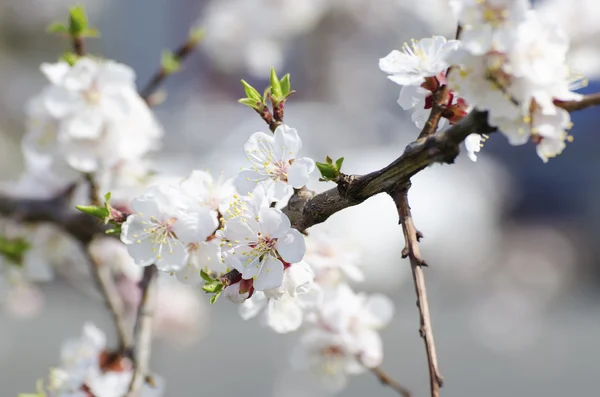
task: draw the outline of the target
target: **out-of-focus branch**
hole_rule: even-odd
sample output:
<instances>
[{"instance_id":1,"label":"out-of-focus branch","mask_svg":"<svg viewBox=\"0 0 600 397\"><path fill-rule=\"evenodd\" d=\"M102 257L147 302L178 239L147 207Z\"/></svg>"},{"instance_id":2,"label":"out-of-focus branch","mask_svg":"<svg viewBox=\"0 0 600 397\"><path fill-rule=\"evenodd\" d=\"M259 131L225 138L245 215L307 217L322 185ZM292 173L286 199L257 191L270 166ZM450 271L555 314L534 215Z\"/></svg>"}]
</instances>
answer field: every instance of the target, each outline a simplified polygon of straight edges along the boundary
<instances>
[{"instance_id":1,"label":"out-of-focus branch","mask_svg":"<svg viewBox=\"0 0 600 397\"><path fill-rule=\"evenodd\" d=\"M566 110L569 112L572 112L600 105L600 93L585 95L581 101L555 101L555 105Z\"/></svg>"},{"instance_id":2,"label":"out-of-focus branch","mask_svg":"<svg viewBox=\"0 0 600 397\"><path fill-rule=\"evenodd\" d=\"M132 338L125 320L125 312L123 302L121 299L110 268L104 264L98 263L89 251L86 246L84 250L89 261L91 273L94 278L98 288L104 299L107 307L113 319L117 334L119 346L119 352L123 353L132 346Z\"/></svg>"},{"instance_id":3,"label":"out-of-focus branch","mask_svg":"<svg viewBox=\"0 0 600 397\"><path fill-rule=\"evenodd\" d=\"M387 386L398 393L401 397L413 397L410 391L392 378L385 372L379 367L369 368L369 369L378 379L383 385Z\"/></svg>"},{"instance_id":4,"label":"out-of-focus branch","mask_svg":"<svg viewBox=\"0 0 600 397\"><path fill-rule=\"evenodd\" d=\"M147 102L149 106L154 105L151 100L158 88L165 80L171 74L165 67L161 66L159 70L153 75L145 87L140 92L141 97ZM188 38L186 42L176 49L173 55L176 62L181 62L187 58L191 54L198 44L202 36L195 34L191 34Z\"/></svg>"},{"instance_id":5,"label":"out-of-focus branch","mask_svg":"<svg viewBox=\"0 0 600 397\"><path fill-rule=\"evenodd\" d=\"M443 378L440 372L437 358L430 316L424 275L422 267L427 266L426 262L422 259L419 248L418 242L422 235L416 229L413 222L408 199L408 191L410 183L405 184L407 185L397 187L389 193L394 200L396 204L405 239L405 246L402 252L404 258L408 257L410 261L420 317L420 325L419 332L424 341L427 355L430 381L431 397L439 397L439 393L440 388L443 384Z\"/></svg>"},{"instance_id":6,"label":"out-of-focus branch","mask_svg":"<svg viewBox=\"0 0 600 397\"><path fill-rule=\"evenodd\" d=\"M143 386L150 374L149 364L151 351L152 324L154 312L157 290L157 269L154 264L145 268L142 279L140 282L141 296L134 332L134 337L133 352L132 356L134 364L134 373L126 397L139 397Z\"/></svg>"}]
</instances>

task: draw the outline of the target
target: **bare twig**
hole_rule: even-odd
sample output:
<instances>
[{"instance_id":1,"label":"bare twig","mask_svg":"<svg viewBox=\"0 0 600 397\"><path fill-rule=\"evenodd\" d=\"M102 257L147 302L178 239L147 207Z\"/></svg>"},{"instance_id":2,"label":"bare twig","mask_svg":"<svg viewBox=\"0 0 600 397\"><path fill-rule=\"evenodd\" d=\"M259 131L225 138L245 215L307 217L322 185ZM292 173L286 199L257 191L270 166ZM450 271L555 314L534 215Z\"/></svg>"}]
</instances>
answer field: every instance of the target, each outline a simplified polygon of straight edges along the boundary
<instances>
[{"instance_id":1,"label":"bare twig","mask_svg":"<svg viewBox=\"0 0 600 397\"><path fill-rule=\"evenodd\" d=\"M408 257L410 261L412 271L420 317L420 325L419 332L424 341L427 355L430 381L431 397L439 397L439 390L443 383L443 378L440 372L437 357L431 323L424 275L422 267L427 266L426 262L422 259L419 248L418 242L422 235L416 229L413 222L407 195L410 187L410 183L408 183L389 192L396 204L405 239L405 246L402 252L402 257Z\"/></svg>"},{"instance_id":2,"label":"bare twig","mask_svg":"<svg viewBox=\"0 0 600 397\"><path fill-rule=\"evenodd\" d=\"M379 367L369 368L369 369L378 379L382 384L389 387L395 391L400 395L404 397L412 397L411 392L392 378L385 372Z\"/></svg>"},{"instance_id":3,"label":"bare twig","mask_svg":"<svg viewBox=\"0 0 600 397\"><path fill-rule=\"evenodd\" d=\"M139 397L144 383L150 374L149 365L151 350L152 323L156 298L157 288L157 269L155 264L144 268L143 278L140 282L140 287L142 294L137 316L134 332L134 341L132 358L134 362L134 373L129 388L127 397Z\"/></svg>"},{"instance_id":4,"label":"bare twig","mask_svg":"<svg viewBox=\"0 0 600 397\"><path fill-rule=\"evenodd\" d=\"M90 204L93 205L100 205L100 201L99 188L96 182L92 173L86 173L84 175L89 187L89 194Z\"/></svg>"},{"instance_id":5,"label":"bare twig","mask_svg":"<svg viewBox=\"0 0 600 397\"><path fill-rule=\"evenodd\" d=\"M437 88L433 94L433 104L428 120L427 120L423 129L419 135L418 140L427 138L435 134L438 128L439 122L443 114L447 107L449 92L450 94L450 88L446 85L442 85Z\"/></svg>"},{"instance_id":6,"label":"bare twig","mask_svg":"<svg viewBox=\"0 0 600 397\"><path fill-rule=\"evenodd\" d=\"M84 250L90 263L90 267L91 273L105 301L107 307L113 319L117 334L119 346L119 352L123 353L132 346L132 338L125 321L125 312L123 302L121 299L109 267L103 264L98 263L89 251L86 246Z\"/></svg>"},{"instance_id":7,"label":"bare twig","mask_svg":"<svg viewBox=\"0 0 600 397\"><path fill-rule=\"evenodd\" d=\"M159 70L155 73L144 88L140 92L141 97L151 106L150 100L160 86L170 74L162 65ZM177 62L181 62L191 54L198 44L200 38L191 35L188 40L175 50L174 57Z\"/></svg>"},{"instance_id":8,"label":"bare twig","mask_svg":"<svg viewBox=\"0 0 600 397\"><path fill-rule=\"evenodd\" d=\"M72 40L73 50L76 55L80 56L84 56L85 54L84 39L80 36L74 35L76 36L72 36Z\"/></svg>"},{"instance_id":9,"label":"bare twig","mask_svg":"<svg viewBox=\"0 0 600 397\"><path fill-rule=\"evenodd\" d=\"M581 101L555 101L555 105L566 110L569 112L572 112L600 105L600 93L585 95Z\"/></svg>"}]
</instances>

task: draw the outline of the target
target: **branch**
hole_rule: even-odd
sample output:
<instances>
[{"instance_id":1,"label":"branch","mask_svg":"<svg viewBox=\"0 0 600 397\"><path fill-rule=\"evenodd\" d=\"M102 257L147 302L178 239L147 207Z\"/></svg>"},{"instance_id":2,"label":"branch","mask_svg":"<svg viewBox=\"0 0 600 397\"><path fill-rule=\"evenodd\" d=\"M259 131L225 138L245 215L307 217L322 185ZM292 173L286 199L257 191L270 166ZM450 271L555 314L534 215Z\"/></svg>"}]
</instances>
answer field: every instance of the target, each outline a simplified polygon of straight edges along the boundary
<instances>
[{"instance_id":1,"label":"branch","mask_svg":"<svg viewBox=\"0 0 600 397\"><path fill-rule=\"evenodd\" d=\"M155 264L144 268L143 278L140 282L140 287L142 294L137 316L134 332L133 358L134 364L134 373L126 397L139 397L143 386L150 374L149 368L149 364L151 349L152 323L154 312L157 290L157 269Z\"/></svg>"},{"instance_id":2,"label":"branch","mask_svg":"<svg viewBox=\"0 0 600 397\"><path fill-rule=\"evenodd\" d=\"M600 93L585 95L581 101L555 101L555 105L568 111L568 112L572 112L600 105Z\"/></svg>"},{"instance_id":3,"label":"branch","mask_svg":"<svg viewBox=\"0 0 600 397\"><path fill-rule=\"evenodd\" d=\"M75 210L71 202L71 197L77 185L72 185L56 196L49 199L30 199L16 198L0 195L0 215L12 218L13 220L25 223L50 223L62 229L68 234L86 246L92 240L95 235L104 234L109 227L103 224L96 219L86 214Z\"/></svg>"},{"instance_id":4,"label":"branch","mask_svg":"<svg viewBox=\"0 0 600 397\"><path fill-rule=\"evenodd\" d=\"M405 239L405 247L402 252L403 258L409 257L412 271L420 317L420 325L419 332L424 341L426 350L429 370L431 397L439 397L439 390L443 383L443 378L440 372L436 352L430 317L424 275L422 267L427 265L421 256L418 244L419 239L423 236L416 229L413 222L407 195L410 187L410 183L389 192L396 204Z\"/></svg>"},{"instance_id":5,"label":"branch","mask_svg":"<svg viewBox=\"0 0 600 397\"><path fill-rule=\"evenodd\" d=\"M382 384L389 387L395 391L400 395L404 397L412 397L411 392L396 381L392 378L379 367L369 368L369 369L378 379Z\"/></svg>"},{"instance_id":6,"label":"branch","mask_svg":"<svg viewBox=\"0 0 600 397\"><path fill-rule=\"evenodd\" d=\"M150 106L152 106L151 99L156 92L158 88L166 79L171 74L162 66L154 75L143 89L141 90L140 95L146 102ZM198 44L200 37L192 34L180 47L175 50L174 57L177 62L181 62L187 58L191 54Z\"/></svg>"},{"instance_id":7,"label":"branch","mask_svg":"<svg viewBox=\"0 0 600 397\"><path fill-rule=\"evenodd\" d=\"M437 88L433 94L433 103L430 114L426 123L423 129L419 135L417 140L422 139L429 137L433 135L437 132L438 125L441 118L443 114L446 109L448 100L448 96L450 92L450 88L446 85L442 85Z\"/></svg>"},{"instance_id":8,"label":"branch","mask_svg":"<svg viewBox=\"0 0 600 397\"><path fill-rule=\"evenodd\" d=\"M90 264L91 272L96 282L98 288L103 296L107 307L113 319L117 334L119 346L119 352L123 353L132 346L132 339L125 322L125 312L122 300L121 300L111 271L109 267L97 262L90 253L86 246L84 250Z\"/></svg>"},{"instance_id":9,"label":"branch","mask_svg":"<svg viewBox=\"0 0 600 397\"><path fill-rule=\"evenodd\" d=\"M496 130L487 124L487 112L474 111L458 124L425 139L408 145L402 155L383 169L362 176L358 175L343 176L337 187L316 195L305 194L301 197L294 197L284 211L289 216L293 226L299 230L303 231L313 225L324 222L330 216L345 208L359 204L374 195L388 191L394 187L408 182L412 176L432 164L437 163L453 163L460 151L459 145L468 135L475 132L482 133L490 133Z\"/></svg>"}]
</instances>

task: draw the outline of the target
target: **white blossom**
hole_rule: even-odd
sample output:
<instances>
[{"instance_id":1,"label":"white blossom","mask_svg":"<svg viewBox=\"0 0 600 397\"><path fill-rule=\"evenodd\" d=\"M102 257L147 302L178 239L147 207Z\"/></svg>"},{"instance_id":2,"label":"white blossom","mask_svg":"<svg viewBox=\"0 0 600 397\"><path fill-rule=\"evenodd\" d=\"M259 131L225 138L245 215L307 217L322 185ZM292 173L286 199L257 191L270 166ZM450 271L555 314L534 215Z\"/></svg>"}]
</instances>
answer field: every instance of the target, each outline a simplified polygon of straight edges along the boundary
<instances>
[{"instance_id":1,"label":"white blossom","mask_svg":"<svg viewBox=\"0 0 600 397\"><path fill-rule=\"evenodd\" d=\"M366 296L361 294L357 295L346 284L340 284L325 295L323 303L313 320L313 325L306 332L292 353L292 365L299 369L311 369L321 380L327 388L337 391L345 385L347 379L347 375L358 374L370 368L380 365L383 358L382 342L377 330L387 325L393 316L393 305L389 299L381 295Z\"/></svg>"},{"instance_id":2,"label":"white blossom","mask_svg":"<svg viewBox=\"0 0 600 397\"><path fill-rule=\"evenodd\" d=\"M287 333L297 330L302 324L305 311L314 308L319 304L321 297L321 291L313 281L315 275L309 265L305 261L294 264L285 270L282 285L277 288L256 292L240 306L240 314L245 320L254 317L264 310L263 315L263 322L277 333Z\"/></svg>"},{"instance_id":3,"label":"white blossom","mask_svg":"<svg viewBox=\"0 0 600 397\"><path fill-rule=\"evenodd\" d=\"M457 16L461 28L460 40L464 48L475 55L481 55L490 51L504 51L508 49L515 43L514 30L524 19L529 8L529 0L450 0L450 5Z\"/></svg>"},{"instance_id":4,"label":"white blossom","mask_svg":"<svg viewBox=\"0 0 600 397\"><path fill-rule=\"evenodd\" d=\"M450 65L449 60L451 56L460 46L460 42L456 40L447 40L442 36L434 36L431 38L425 38L418 41L413 40L410 45L406 42L403 46L402 51L394 50L385 57L379 60L379 66L382 71L390 75L388 78L392 81L403 86L418 86L425 82L425 77L434 77L447 69Z\"/></svg>"},{"instance_id":5,"label":"white blossom","mask_svg":"<svg viewBox=\"0 0 600 397\"><path fill-rule=\"evenodd\" d=\"M226 221L222 232L224 261L226 265L239 271L244 279L254 279L254 288L259 291L277 288L282 284L284 272L284 263L291 264L301 261L306 251L304 238L296 229L292 229L288 217L279 210L274 208L261 208L255 217L243 216L236 216Z\"/></svg>"},{"instance_id":6,"label":"white blossom","mask_svg":"<svg viewBox=\"0 0 600 397\"><path fill-rule=\"evenodd\" d=\"M251 168L243 170L235 180L235 186L240 194L245 195L254 191L258 184L263 184L270 192L269 196L276 200L280 200L292 193L294 188L301 188L308 182L310 174L314 171L315 163L312 159L305 157L297 158L298 153L302 147L302 142L296 130L285 125L281 125L275 131L274 135L270 135L263 132L255 132L243 146L249 161L253 164Z\"/></svg>"},{"instance_id":7,"label":"white blossom","mask_svg":"<svg viewBox=\"0 0 600 397\"><path fill-rule=\"evenodd\" d=\"M155 264L160 270L167 271L181 270L186 264L189 258L188 245L194 245L205 241L207 237L213 234L218 225L214 212L194 202L177 188L166 186L155 186L150 188L146 194L133 200L131 206L134 212L122 226L121 240L127 245L129 252L137 265L144 266Z\"/></svg>"},{"instance_id":8,"label":"white blossom","mask_svg":"<svg viewBox=\"0 0 600 397\"><path fill-rule=\"evenodd\" d=\"M475 133L468 135L464 142L465 143L465 147L467 151L468 156L473 162L477 162L477 157L476 153L480 152L482 145L482 138L483 138L480 134Z\"/></svg>"},{"instance_id":9,"label":"white blossom","mask_svg":"<svg viewBox=\"0 0 600 397\"><path fill-rule=\"evenodd\" d=\"M218 211L222 214L226 211L235 193L235 187L230 179L225 180L222 172L216 182L211 175L207 171L194 170L189 176L180 183L182 190L204 205L213 210Z\"/></svg>"}]
</instances>

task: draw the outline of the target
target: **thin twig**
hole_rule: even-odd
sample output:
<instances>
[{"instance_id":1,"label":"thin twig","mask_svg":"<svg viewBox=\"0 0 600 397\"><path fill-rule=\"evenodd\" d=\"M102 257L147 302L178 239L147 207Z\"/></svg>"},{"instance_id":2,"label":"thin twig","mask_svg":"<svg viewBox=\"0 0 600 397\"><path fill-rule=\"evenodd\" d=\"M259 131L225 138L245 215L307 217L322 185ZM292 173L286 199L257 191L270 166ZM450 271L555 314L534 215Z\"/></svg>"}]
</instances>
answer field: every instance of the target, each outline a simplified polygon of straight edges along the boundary
<instances>
[{"instance_id":1,"label":"thin twig","mask_svg":"<svg viewBox=\"0 0 600 397\"><path fill-rule=\"evenodd\" d=\"M72 36L72 42L74 53L79 56L85 56L84 39L80 36Z\"/></svg>"},{"instance_id":2,"label":"thin twig","mask_svg":"<svg viewBox=\"0 0 600 397\"><path fill-rule=\"evenodd\" d=\"M154 264L145 268L142 279L140 282L141 296L134 332L134 341L132 358L134 363L134 372L127 395L127 397L139 397L144 383L150 374L149 365L151 349L152 323L156 298L157 288L157 269Z\"/></svg>"},{"instance_id":3,"label":"thin twig","mask_svg":"<svg viewBox=\"0 0 600 397\"><path fill-rule=\"evenodd\" d=\"M120 295L109 267L104 264L99 264L90 253L88 247L85 247L84 251L89 262L92 275L111 315L116 329L119 346L119 352L125 352L132 344L132 338L125 321L125 312L123 302L120 298Z\"/></svg>"},{"instance_id":4,"label":"thin twig","mask_svg":"<svg viewBox=\"0 0 600 397\"><path fill-rule=\"evenodd\" d=\"M140 92L140 96L151 106L151 98L156 92L158 88L170 74L162 65L159 70L155 73L146 85ZM174 57L177 62L181 62L191 54L198 44L199 39L198 37L190 36L185 43L175 50Z\"/></svg>"},{"instance_id":5,"label":"thin twig","mask_svg":"<svg viewBox=\"0 0 600 397\"><path fill-rule=\"evenodd\" d=\"M590 94L583 97L581 101L555 101L556 106L564 109L570 112L581 110L591 107L600 105L600 93L596 93L594 94Z\"/></svg>"},{"instance_id":6,"label":"thin twig","mask_svg":"<svg viewBox=\"0 0 600 397\"><path fill-rule=\"evenodd\" d=\"M433 105L429 116L421 133L419 134L418 139L419 140L429 137L435 134L438 128L439 122L443 114L447 107L448 97L450 92L450 88L446 85L442 85L437 88L433 94Z\"/></svg>"},{"instance_id":7,"label":"thin twig","mask_svg":"<svg viewBox=\"0 0 600 397\"><path fill-rule=\"evenodd\" d=\"M423 235L415 229L408 200L408 190L410 187L410 183L408 183L390 192L390 193L396 204L405 239L405 246L402 252L402 257L408 257L410 261L417 298L417 305L419 309L420 319L420 325L419 332L424 341L426 350L429 371L430 383L431 397L439 397L440 393L440 388L443 384L443 378L440 372L437 357L434 340L430 316L424 275L422 267L427 266L426 262L422 259L419 248L418 242Z\"/></svg>"},{"instance_id":8,"label":"thin twig","mask_svg":"<svg viewBox=\"0 0 600 397\"><path fill-rule=\"evenodd\" d=\"M97 184L92 173L85 173L84 175L86 180L88 184L89 192L89 196L90 204L93 205L99 206L100 204L99 186Z\"/></svg>"},{"instance_id":9,"label":"thin twig","mask_svg":"<svg viewBox=\"0 0 600 397\"><path fill-rule=\"evenodd\" d=\"M389 387L395 391L400 395L404 397L413 397L410 391L392 378L385 372L379 367L369 368L369 369L378 379L382 384Z\"/></svg>"}]
</instances>

